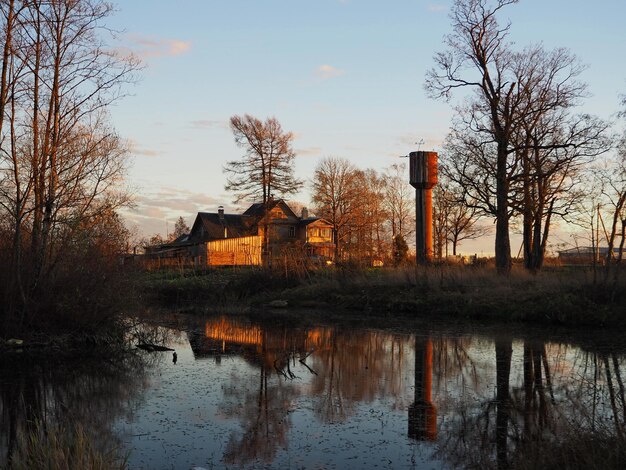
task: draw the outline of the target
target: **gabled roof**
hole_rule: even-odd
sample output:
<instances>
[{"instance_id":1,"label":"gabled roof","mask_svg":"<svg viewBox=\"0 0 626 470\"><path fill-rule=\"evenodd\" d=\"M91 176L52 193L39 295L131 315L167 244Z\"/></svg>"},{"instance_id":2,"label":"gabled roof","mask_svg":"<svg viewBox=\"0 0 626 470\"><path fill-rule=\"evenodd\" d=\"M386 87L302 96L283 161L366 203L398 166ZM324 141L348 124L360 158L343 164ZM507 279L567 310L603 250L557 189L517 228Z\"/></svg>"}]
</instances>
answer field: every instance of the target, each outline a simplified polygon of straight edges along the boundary
<instances>
[{"instance_id":1,"label":"gabled roof","mask_svg":"<svg viewBox=\"0 0 626 470\"><path fill-rule=\"evenodd\" d=\"M276 207L279 206L287 216L292 217L297 219L298 217L291 209L284 200L281 199L269 200L265 205L262 203L255 203L250 206L242 215L260 218L265 215L265 210L270 211Z\"/></svg>"},{"instance_id":2,"label":"gabled roof","mask_svg":"<svg viewBox=\"0 0 626 470\"><path fill-rule=\"evenodd\" d=\"M307 226L316 222L330 226L331 224L324 219L316 217L310 217L302 219L296 215L282 199L279 199L270 201L266 204L260 203L254 203L242 214L223 214L217 213L199 212L194 223L189 237L190 241L196 243L202 241L258 235L258 225L266 211L270 211L279 206L282 211L292 220L284 222L301 226Z\"/></svg>"},{"instance_id":3,"label":"gabled roof","mask_svg":"<svg viewBox=\"0 0 626 470\"><path fill-rule=\"evenodd\" d=\"M221 239L225 238L225 229L227 238L235 238L256 235L255 219L246 215L232 214L224 214L199 212L193 225L190 238L194 240L206 240Z\"/></svg>"}]
</instances>

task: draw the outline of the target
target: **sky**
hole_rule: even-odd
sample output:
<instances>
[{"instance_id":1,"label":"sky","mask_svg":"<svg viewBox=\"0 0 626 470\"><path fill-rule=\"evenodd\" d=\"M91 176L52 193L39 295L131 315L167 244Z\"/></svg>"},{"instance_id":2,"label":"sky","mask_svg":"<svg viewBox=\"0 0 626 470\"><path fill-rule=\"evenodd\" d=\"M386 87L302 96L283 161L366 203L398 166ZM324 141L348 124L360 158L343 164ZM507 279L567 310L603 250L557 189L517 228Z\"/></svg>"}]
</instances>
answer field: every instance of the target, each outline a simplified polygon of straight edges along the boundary
<instances>
[{"instance_id":1,"label":"sky","mask_svg":"<svg viewBox=\"0 0 626 470\"><path fill-rule=\"evenodd\" d=\"M439 151L450 126L454 103L462 99L461 93L448 103L428 99L423 88L425 73L433 64L432 55L445 49L441 38L451 30L448 14L452 1L392 0L118 0L115 13L106 23L118 32L116 46L133 51L145 63L138 83L126 91L130 94L111 108L111 118L118 133L130 143L132 159L127 181L135 196L135 208L123 212L128 223L144 235L169 232L180 215L191 225L198 211L215 212L221 204L227 212L237 212L233 194L225 192L224 163L241 157L243 152L235 142L227 121L232 115L249 113L261 119L275 116L286 130L295 133L296 176L309 181L318 162L325 157L344 157L359 167L380 170L402 161L398 157L418 149ZM542 42L546 48L569 47L587 67L581 78L588 83L590 94L579 111L610 119L618 109L618 96L626 92L626 0L523 0L505 9L501 18L512 22L510 37L519 47ZM494 242L490 239L465 243L460 251L490 253ZM309 205L310 182L301 192L290 199Z\"/></svg>"}]
</instances>

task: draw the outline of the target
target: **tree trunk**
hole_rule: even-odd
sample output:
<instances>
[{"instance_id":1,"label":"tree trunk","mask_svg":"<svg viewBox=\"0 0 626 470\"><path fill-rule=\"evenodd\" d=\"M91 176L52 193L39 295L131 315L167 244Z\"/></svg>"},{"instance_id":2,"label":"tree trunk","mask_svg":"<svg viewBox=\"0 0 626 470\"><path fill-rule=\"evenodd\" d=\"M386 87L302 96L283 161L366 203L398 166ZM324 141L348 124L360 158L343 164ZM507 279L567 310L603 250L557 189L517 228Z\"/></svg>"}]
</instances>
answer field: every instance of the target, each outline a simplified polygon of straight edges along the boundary
<instances>
[{"instance_id":1,"label":"tree trunk","mask_svg":"<svg viewBox=\"0 0 626 470\"><path fill-rule=\"evenodd\" d=\"M507 149L505 144L498 143L497 169L496 188L496 225L495 248L495 259L497 272L502 275L508 275L511 270L511 251L510 246L509 223L508 198L509 194L509 181L507 177Z\"/></svg>"}]
</instances>

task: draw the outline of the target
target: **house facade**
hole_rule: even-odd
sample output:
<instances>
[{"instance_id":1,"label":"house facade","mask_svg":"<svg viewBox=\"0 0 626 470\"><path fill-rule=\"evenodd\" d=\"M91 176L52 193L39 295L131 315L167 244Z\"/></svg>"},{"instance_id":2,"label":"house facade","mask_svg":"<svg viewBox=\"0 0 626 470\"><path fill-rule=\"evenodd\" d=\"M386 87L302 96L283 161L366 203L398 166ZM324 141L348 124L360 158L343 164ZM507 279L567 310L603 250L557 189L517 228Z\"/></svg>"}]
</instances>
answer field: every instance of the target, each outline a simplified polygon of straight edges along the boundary
<instances>
[{"instance_id":1,"label":"house facade","mask_svg":"<svg viewBox=\"0 0 626 470\"><path fill-rule=\"evenodd\" d=\"M305 208L300 216L296 215L283 200L277 199L265 204L257 203L251 205L243 214L226 214L221 207L216 213L198 212L188 237L183 241L160 246L151 256L173 254L178 257L179 263L198 267L215 266L238 266L271 264L286 257L295 258L301 261L331 262L334 249L332 225L323 219L309 216Z\"/></svg>"}]
</instances>

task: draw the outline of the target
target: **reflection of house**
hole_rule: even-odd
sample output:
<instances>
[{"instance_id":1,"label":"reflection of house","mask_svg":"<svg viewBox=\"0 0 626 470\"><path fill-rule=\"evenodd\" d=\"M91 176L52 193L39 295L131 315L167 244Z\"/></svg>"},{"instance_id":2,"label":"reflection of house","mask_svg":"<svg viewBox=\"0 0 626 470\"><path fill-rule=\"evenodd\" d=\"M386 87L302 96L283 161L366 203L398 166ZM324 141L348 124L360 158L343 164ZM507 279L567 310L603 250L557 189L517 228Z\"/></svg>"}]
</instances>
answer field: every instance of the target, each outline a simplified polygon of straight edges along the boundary
<instances>
[{"instance_id":1,"label":"reflection of house","mask_svg":"<svg viewBox=\"0 0 626 470\"><path fill-rule=\"evenodd\" d=\"M198 266L216 266L261 265L265 254L269 261L287 256L302 259L330 260L333 252L332 226L323 219L308 216L306 209L302 210L302 214L299 218L282 199L277 199L265 204L258 203L251 206L242 214L225 214L221 207L217 213L199 212L187 240L159 246L149 256L155 257L178 257L181 263Z\"/></svg>"},{"instance_id":2,"label":"reflection of house","mask_svg":"<svg viewBox=\"0 0 626 470\"><path fill-rule=\"evenodd\" d=\"M597 248L591 247L577 247L560 251L559 250L558 255L560 261L565 264L593 264L594 258L600 263L604 263L609 252L608 247L601 247ZM613 250L613 260L617 259L619 255L619 248L615 247ZM626 249L621 255L626 259Z\"/></svg>"},{"instance_id":3,"label":"reflection of house","mask_svg":"<svg viewBox=\"0 0 626 470\"><path fill-rule=\"evenodd\" d=\"M298 353L303 355L312 350L321 350L328 349L332 338L332 329L322 328L292 330L287 334L285 328L266 328L248 323L234 321L223 317L205 321L203 333L198 332L189 334L189 340L195 359L232 355L240 355L253 364L275 367L277 360L283 359L293 353Z\"/></svg>"}]
</instances>

